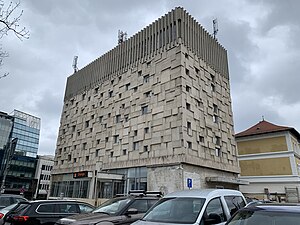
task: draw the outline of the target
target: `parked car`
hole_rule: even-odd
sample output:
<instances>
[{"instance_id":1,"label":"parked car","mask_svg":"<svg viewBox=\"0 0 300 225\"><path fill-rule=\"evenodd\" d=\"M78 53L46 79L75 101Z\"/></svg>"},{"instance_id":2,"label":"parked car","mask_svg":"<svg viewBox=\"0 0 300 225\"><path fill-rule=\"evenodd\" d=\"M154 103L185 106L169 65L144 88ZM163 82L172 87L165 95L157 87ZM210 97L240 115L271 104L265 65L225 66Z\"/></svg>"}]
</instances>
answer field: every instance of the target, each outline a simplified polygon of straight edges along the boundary
<instances>
[{"instance_id":1,"label":"parked car","mask_svg":"<svg viewBox=\"0 0 300 225\"><path fill-rule=\"evenodd\" d=\"M27 199L22 196L18 195L10 194L1 194L0 197L0 209L4 208L15 203L17 203L21 201L28 201Z\"/></svg>"},{"instance_id":2,"label":"parked car","mask_svg":"<svg viewBox=\"0 0 300 225\"><path fill-rule=\"evenodd\" d=\"M18 203L14 203L14 204L8 206L4 208L0 209L0 225L3 225L4 223L4 218L6 214L14 208L17 204Z\"/></svg>"},{"instance_id":3,"label":"parked car","mask_svg":"<svg viewBox=\"0 0 300 225\"><path fill-rule=\"evenodd\" d=\"M226 224L227 225L285 225L296 225L300 224L300 204L273 204L275 203L267 204L269 203L262 204L264 203L247 207L246 207L238 211Z\"/></svg>"},{"instance_id":4,"label":"parked car","mask_svg":"<svg viewBox=\"0 0 300 225\"><path fill-rule=\"evenodd\" d=\"M111 199L107 201L103 204L90 213L86 214L77 215L61 219L57 221L56 225L62 225L70 224L74 225L85 224L91 225L96 224L103 222L107 225L121 225L130 224L141 218L148 209L153 205L161 198L162 194L159 192L131 192L128 196L118 197Z\"/></svg>"},{"instance_id":5,"label":"parked car","mask_svg":"<svg viewBox=\"0 0 300 225\"><path fill-rule=\"evenodd\" d=\"M235 190L221 189L205 189L201 190L188 190L176 192L167 195L163 198L153 207L146 213L142 219L132 224L135 225L158 225L162 224L166 225L181 224L198 224L202 225L215 224L223 224L238 210L246 205L246 201L241 192Z\"/></svg>"},{"instance_id":6,"label":"parked car","mask_svg":"<svg viewBox=\"0 0 300 225\"><path fill-rule=\"evenodd\" d=\"M38 201L24 202L20 202L4 217L5 225L53 225L58 219L72 215L80 213L84 213L92 211L95 207L89 204L81 202L70 200L36 200Z\"/></svg>"}]
</instances>

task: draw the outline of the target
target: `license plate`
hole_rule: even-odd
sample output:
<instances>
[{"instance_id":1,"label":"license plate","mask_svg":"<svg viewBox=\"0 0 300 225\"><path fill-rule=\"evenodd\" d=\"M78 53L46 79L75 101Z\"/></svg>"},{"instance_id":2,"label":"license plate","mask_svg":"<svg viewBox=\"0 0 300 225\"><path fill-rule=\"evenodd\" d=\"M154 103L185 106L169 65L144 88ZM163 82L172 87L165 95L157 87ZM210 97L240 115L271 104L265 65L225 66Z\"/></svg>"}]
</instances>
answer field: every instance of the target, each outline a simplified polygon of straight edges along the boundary
<instances>
[{"instance_id":1,"label":"license plate","mask_svg":"<svg viewBox=\"0 0 300 225\"><path fill-rule=\"evenodd\" d=\"M3 225L11 225L11 223L9 222L5 222L5 224Z\"/></svg>"}]
</instances>

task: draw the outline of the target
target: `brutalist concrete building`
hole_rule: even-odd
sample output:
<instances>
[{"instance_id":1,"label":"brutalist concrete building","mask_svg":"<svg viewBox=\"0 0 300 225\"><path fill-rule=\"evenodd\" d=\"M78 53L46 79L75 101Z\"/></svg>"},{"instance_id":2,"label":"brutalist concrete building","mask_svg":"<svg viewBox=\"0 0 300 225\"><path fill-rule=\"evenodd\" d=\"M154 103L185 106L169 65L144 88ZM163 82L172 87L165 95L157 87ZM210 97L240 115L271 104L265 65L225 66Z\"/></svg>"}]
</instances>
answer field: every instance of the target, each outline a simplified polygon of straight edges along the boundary
<instances>
[{"instance_id":1,"label":"brutalist concrete building","mask_svg":"<svg viewBox=\"0 0 300 225\"><path fill-rule=\"evenodd\" d=\"M227 52L199 23L182 8L176 8L120 44L85 67L68 77L55 156L55 162L52 178L51 196L61 196L92 199L112 197L116 194L125 193L130 189L158 190L168 193L179 189L216 187L237 188L239 183L237 176L239 172L234 136L227 57Z\"/></svg>"}]
</instances>

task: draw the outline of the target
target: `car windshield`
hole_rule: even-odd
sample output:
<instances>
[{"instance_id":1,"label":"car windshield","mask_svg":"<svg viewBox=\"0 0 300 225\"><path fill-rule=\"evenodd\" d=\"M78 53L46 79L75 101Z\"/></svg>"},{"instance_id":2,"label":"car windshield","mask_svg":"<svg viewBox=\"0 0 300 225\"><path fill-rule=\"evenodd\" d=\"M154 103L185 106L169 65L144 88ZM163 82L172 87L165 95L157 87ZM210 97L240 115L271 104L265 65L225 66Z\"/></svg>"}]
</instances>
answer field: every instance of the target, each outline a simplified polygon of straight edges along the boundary
<instances>
[{"instance_id":1,"label":"car windshield","mask_svg":"<svg viewBox=\"0 0 300 225\"><path fill-rule=\"evenodd\" d=\"M265 225L269 224L276 225L288 225L299 224L300 215L299 213L285 212L277 212L279 211L272 212L264 210L254 210L256 211L248 210L250 211L243 210L236 214L228 224L229 225Z\"/></svg>"},{"instance_id":2,"label":"car windshield","mask_svg":"<svg viewBox=\"0 0 300 225\"><path fill-rule=\"evenodd\" d=\"M107 201L94 210L93 209L93 213L107 213L111 215L115 215L122 211L131 200L132 199L127 198L125 199L112 199Z\"/></svg>"},{"instance_id":3,"label":"car windshield","mask_svg":"<svg viewBox=\"0 0 300 225\"><path fill-rule=\"evenodd\" d=\"M144 216L142 220L147 221L157 222L170 223L191 224L195 222L203 206L205 199L203 198L186 198L180 197L182 198L165 198L161 200Z\"/></svg>"}]
</instances>

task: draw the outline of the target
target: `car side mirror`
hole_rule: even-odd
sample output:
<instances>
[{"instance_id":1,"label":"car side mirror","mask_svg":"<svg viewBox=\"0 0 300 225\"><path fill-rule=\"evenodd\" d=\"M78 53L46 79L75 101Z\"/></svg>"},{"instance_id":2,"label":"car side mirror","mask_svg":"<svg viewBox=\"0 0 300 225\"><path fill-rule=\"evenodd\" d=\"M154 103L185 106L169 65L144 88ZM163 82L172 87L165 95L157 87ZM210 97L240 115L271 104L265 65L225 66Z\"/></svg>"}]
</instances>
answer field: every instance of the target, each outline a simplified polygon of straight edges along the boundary
<instances>
[{"instance_id":1,"label":"car side mirror","mask_svg":"<svg viewBox=\"0 0 300 225\"><path fill-rule=\"evenodd\" d=\"M204 220L205 221L205 225L207 225L218 224L222 222L220 215L219 215L215 213L211 213L207 216L209 217Z\"/></svg>"},{"instance_id":2,"label":"car side mirror","mask_svg":"<svg viewBox=\"0 0 300 225\"><path fill-rule=\"evenodd\" d=\"M128 215L138 214L138 210L134 208L130 208L126 211L125 215L130 216Z\"/></svg>"}]
</instances>

